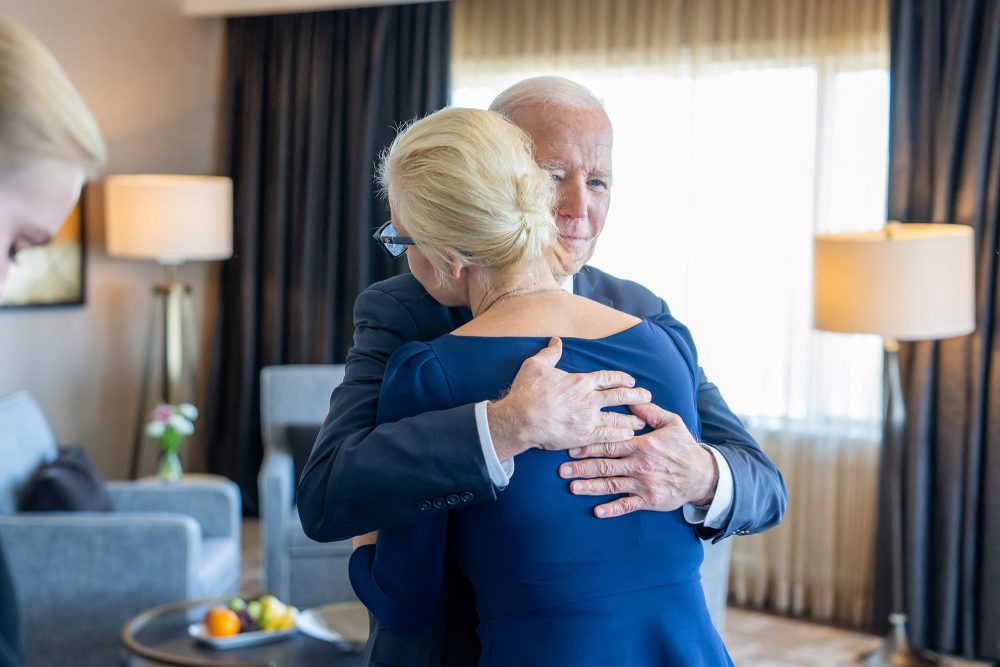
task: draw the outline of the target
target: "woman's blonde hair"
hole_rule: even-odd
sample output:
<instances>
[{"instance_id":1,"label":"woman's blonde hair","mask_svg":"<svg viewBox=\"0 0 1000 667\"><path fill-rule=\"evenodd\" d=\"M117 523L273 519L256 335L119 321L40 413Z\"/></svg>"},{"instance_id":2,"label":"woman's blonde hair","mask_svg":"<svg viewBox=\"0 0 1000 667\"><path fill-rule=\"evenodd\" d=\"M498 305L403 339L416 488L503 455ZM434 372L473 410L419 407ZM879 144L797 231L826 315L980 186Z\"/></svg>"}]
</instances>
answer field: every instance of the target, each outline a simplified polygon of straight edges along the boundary
<instances>
[{"instance_id":1,"label":"woman's blonde hair","mask_svg":"<svg viewBox=\"0 0 1000 667\"><path fill-rule=\"evenodd\" d=\"M58 159L82 166L91 176L104 162L105 148L97 123L74 87L54 57L36 37L19 25L0 15L0 173L20 167L40 159Z\"/></svg>"},{"instance_id":2,"label":"woman's blonde hair","mask_svg":"<svg viewBox=\"0 0 1000 667\"><path fill-rule=\"evenodd\" d=\"M385 195L391 190L392 215L423 252L440 277L445 275L456 256L465 265L502 269L541 257L554 263L563 257L552 212L555 192L550 176L534 163L530 139L522 130L495 112L474 109L446 108L423 118L401 131L381 160L378 177Z\"/></svg>"}]
</instances>

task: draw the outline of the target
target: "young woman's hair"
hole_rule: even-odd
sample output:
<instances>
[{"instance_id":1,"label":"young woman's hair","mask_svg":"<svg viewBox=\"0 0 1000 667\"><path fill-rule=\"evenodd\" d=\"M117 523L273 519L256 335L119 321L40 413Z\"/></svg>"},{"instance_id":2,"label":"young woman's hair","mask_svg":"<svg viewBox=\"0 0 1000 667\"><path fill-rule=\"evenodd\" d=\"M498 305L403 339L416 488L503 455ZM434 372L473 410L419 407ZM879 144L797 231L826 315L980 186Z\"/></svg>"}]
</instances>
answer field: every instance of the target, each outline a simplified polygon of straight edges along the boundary
<instances>
[{"instance_id":1,"label":"young woman's hair","mask_svg":"<svg viewBox=\"0 0 1000 667\"><path fill-rule=\"evenodd\" d=\"M104 163L105 147L95 120L76 90L54 57L36 37L19 25L0 15L0 178L6 172L42 159L57 159L82 166L91 175Z\"/></svg>"},{"instance_id":2,"label":"young woman's hair","mask_svg":"<svg viewBox=\"0 0 1000 667\"><path fill-rule=\"evenodd\" d=\"M519 81L503 91L494 99L489 108L508 117L512 117L519 108L525 106L555 107L591 111L604 109L603 103L587 88L566 78L553 76L540 76Z\"/></svg>"},{"instance_id":3,"label":"young woman's hair","mask_svg":"<svg viewBox=\"0 0 1000 667\"><path fill-rule=\"evenodd\" d=\"M465 265L502 269L538 258L556 261L563 256L552 211L555 192L550 176L533 162L530 137L498 113L476 109L446 108L417 121L401 131L380 162L379 179L384 193L390 196L393 218L417 244L440 276L447 275L451 263L456 257Z\"/></svg>"}]
</instances>

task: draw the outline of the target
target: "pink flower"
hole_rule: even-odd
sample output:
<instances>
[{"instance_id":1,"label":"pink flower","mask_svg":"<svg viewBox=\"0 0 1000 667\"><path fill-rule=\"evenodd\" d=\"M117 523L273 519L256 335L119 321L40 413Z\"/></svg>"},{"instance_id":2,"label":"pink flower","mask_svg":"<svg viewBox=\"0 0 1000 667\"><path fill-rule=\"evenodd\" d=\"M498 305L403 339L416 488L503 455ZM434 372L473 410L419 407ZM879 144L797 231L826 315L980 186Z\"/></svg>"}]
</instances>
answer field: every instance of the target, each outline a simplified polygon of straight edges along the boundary
<instances>
[{"instance_id":1,"label":"pink flower","mask_svg":"<svg viewBox=\"0 0 1000 667\"><path fill-rule=\"evenodd\" d=\"M167 422L173 414L173 406L166 404L159 404L154 410L152 415L154 420L160 422Z\"/></svg>"}]
</instances>

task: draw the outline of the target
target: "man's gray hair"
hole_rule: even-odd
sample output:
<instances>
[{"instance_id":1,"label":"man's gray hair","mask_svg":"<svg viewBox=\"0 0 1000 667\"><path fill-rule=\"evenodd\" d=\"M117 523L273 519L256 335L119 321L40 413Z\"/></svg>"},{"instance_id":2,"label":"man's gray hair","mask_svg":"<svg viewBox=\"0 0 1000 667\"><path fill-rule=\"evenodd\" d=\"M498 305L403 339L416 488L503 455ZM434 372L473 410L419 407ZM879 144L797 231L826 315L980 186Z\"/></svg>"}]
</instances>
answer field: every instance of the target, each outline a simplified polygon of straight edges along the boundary
<instances>
[{"instance_id":1,"label":"man's gray hair","mask_svg":"<svg viewBox=\"0 0 1000 667\"><path fill-rule=\"evenodd\" d=\"M584 86L563 77L549 76L539 76L517 82L500 93L490 105L489 110L511 117L522 106L553 106L571 109L591 110L604 109L603 102Z\"/></svg>"}]
</instances>

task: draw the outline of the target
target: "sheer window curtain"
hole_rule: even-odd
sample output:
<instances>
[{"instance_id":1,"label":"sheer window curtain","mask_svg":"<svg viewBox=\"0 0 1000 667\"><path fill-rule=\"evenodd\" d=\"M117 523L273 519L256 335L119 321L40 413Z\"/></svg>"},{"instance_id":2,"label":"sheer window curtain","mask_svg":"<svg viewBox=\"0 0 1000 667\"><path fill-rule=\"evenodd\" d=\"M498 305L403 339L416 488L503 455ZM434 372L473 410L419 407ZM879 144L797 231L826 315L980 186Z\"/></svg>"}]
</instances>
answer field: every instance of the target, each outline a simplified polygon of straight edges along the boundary
<instances>
[{"instance_id":1,"label":"sheer window curtain","mask_svg":"<svg viewBox=\"0 0 1000 667\"><path fill-rule=\"evenodd\" d=\"M730 587L734 603L860 626L869 622L880 405L881 342L875 337L823 334L811 330L811 238L816 231L877 229L884 223L888 102L887 11L884 0L508 0L454 0L452 73L454 105L486 107L497 92L519 79L538 74L561 74L585 84L603 98L615 128L613 204L593 264L618 276L636 280L663 297L696 337L702 366L785 473L791 498L785 523L770 532L735 542Z\"/></svg>"}]
</instances>

